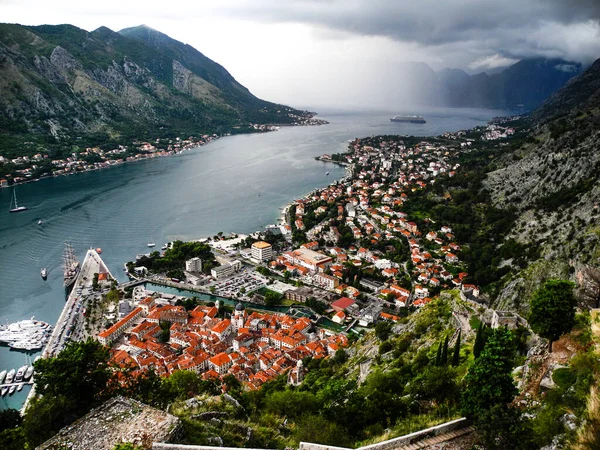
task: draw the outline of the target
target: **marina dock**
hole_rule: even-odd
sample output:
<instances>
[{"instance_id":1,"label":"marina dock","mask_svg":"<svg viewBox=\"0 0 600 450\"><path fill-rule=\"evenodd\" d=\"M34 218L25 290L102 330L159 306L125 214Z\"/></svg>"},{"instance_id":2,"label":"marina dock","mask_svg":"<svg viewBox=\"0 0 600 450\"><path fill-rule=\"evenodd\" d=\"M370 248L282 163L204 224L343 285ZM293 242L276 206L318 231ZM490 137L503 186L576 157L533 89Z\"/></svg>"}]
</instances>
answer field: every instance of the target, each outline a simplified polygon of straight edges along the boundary
<instances>
[{"instance_id":1,"label":"marina dock","mask_svg":"<svg viewBox=\"0 0 600 450\"><path fill-rule=\"evenodd\" d=\"M51 336L42 354L44 358L53 356L62 350L68 341L72 340L77 341L81 335L79 329L84 321L82 301L86 294L92 292L92 284L95 273L106 273L110 278L114 278L97 252L93 249L89 249L87 252L72 289L67 299L64 307Z\"/></svg>"},{"instance_id":2,"label":"marina dock","mask_svg":"<svg viewBox=\"0 0 600 450\"><path fill-rule=\"evenodd\" d=\"M110 278L115 279L110 272L98 253L93 249L89 249L87 252L71 291L65 303L65 305L50 337L42 353L42 357L46 358L56 356L65 346L70 341L79 341L82 337L82 329L84 325L84 321L82 301L88 294L92 292L92 284L95 273L106 273ZM35 383L23 405L22 412L25 411L29 401L35 394Z\"/></svg>"}]
</instances>

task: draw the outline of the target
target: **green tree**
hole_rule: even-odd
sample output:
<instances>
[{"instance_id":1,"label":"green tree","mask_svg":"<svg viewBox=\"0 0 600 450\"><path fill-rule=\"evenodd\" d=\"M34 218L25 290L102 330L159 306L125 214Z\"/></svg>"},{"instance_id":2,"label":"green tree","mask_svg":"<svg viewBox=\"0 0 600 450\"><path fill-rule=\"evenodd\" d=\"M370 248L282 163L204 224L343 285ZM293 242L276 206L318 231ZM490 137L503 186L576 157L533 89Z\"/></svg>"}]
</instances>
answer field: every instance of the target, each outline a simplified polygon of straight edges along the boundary
<instances>
[{"instance_id":1,"label":"green tree","mask_svg":"<svg viewBox=\"0 0 600 450\"><path fill-rule=\"evenodd\" d=\"M119 443L114 446L112 450L143 450L143 447L137 446L132 443L128 442L123 442L125 443Z\"/></svg>"},{"instance_id":2,"label":"green tree","mask_svg":"<svg viewBox=\"0 0 600 450\"><path fill-rule=\"evenodd\" d=\"M486 339L486 329L484 324L480 321L477 331L473 349L473 353L475 358L479 357L485 345Z\"/></svg>"},{"instance_id":3,"label":"green tree","mask_svg":"<svg viewBox=\"0 0 600 450\"><path fill-rule=\"evenodd\" d=\"M462 409L465 416L472 419L476 419L495 405L505 406L511 402L517 391L513 383L511 372L514 360L513 340L511 331L505 328L498 328L489 332L489 336L484 349L480 355L471 365L464 379L464 386L462 400Z\"/></svg>"},{"instance_id":4,"label":"green tree","mask_svg":"<svg viewBox=\"0 0 600 450\"><path fill-rule=\"evenodd\" d=\"M62 428L75 420L83 414L74 412L74 402L64 395L54 396L49 395L40 398L36 398L31 401L27 409L22 426L26 439L29 444L30 448L34 448L51 437Z\"/></svg>"},{"instance_id":5,"label":"green tree","mask_svg":"<svg viewBox=\"0 0 600 450\"><path fill-rule=\"evenodd\" d=\"M332 363L336 365L340 365L345 363L348 359L348 357L347 353L344 349L340 348L336 352L333 358L332 359Z\"/></svg>"},{"instance_id":6,"label":"green tree","mask_svg":"<svg viewBox=\"0 0 600 450\"><path fill-rule=\"evenodd\" d=\"M278 415L292 418L296 418L306 414L318 413L319 405L316 397L311 392L292 390L286 390L273 393L267 397L265 407L267 411Z\"/></svg>"},{"instance_id":7,"label":"green tree","mask_svg":"<svg viewBox=\"0 0 600 450\"><path fill-rule=\"evenodd\" d=\"M170 331L171 323L167 321L161 321L159 324L161 330L159 333L158 338L159 342L164 343L165 343L169 342L170 338Z\"/></svg>"},{"instance_id":8,"label":"green tree","mask_svg":"<svg viewBox=\"0 0 600 450\"><path fill-rule=\"evenodd\" d=\"M385 321L381 321L376 324L375 329L375 333L377 337L380 341L384 341L388 339L392 331L392 324L389 322Z\"/></svg>"},{"instance_id":9,"label":"green tree","mask_svg":"<svg viewBox=\"0 0 600 450\"><path fill-rule=\"evenodd\" d=\"M444 366L447 365L448 359L448 350L449 340L448 335L446 335L443 346L441 354L440 363L440 365Z\"/></svg>"},{"instance_id":10,"label":"green tree","mask_svg":"<svg viewBox=\"0 0 600 450\"><path fill-rule=\"evenodd\" d=\"M283 295L279 293L272 291L267 291L265 295L265 305L268 306L275 306L280 304L283 298Z\"/></svg>"},{"instance_id":11,"label":"green tree","mask_svg":"<svg viewBox=\"0 0 600 450\"><path fill-rule=\"evenodd\" d=\"M304 415L296 422L293 435L295 442L312 442L320 444L340 446L350 446L351 443L348 432L344 427L319 415Z\"/></svg>"},{"instance_id":12,"label":"green tree","mask_svg":"<svg viewBox=\"0 0 600 450\"><path fill-rule=\"evenodd\" d=\"M187 399L198 395L209 390L209 383L202 380L197 373L187 370L177 370L162 382L163 395L171 401Z\"/></svg>"},{"instance_id":13,"label":"green tree","mask_svg":"<svg viewBox=\"0 0 600 450\"><path fill-rule=\"evenodd\" d=\"M89 339L84 342L70 342L55 358L43 358L34 363L36 375L36 392L43 396L58 396L63 395L71 398L80 410L86 410L93 405L104 399L108 382L111 377L111 373L108 365L109 355L109 350L96 340Z\"/></svg>"},{"instance_id":14,"label":"green tree","mask_svg":"<svg viewBox=\"0 0 600 450\"><path fill-rule=\"evenodd\" d=\"M162 388L163 379L153 370L145 371L141 373L131 374L134 368L125 371L124 375L125 383L118 384L118 390L122 395L134 398L144 403L157 407L164 407L170 402Z\"/></svg>"},{"instance_id":15,"label":"green tree","mask_svg":"<svg viewBox=\"0 0 600 450\"><path fill-rule=\"evenodd\" d=\"M533 439L533 434L529 420L525 419L518 408L498 404L481 413L483 414L476 419L477 432L482 442L487 450L527 450L540 448L534 444Z\"/></svg>"},{"instance_id":16,"label":"green tree","mask_svg":"<svg viewBox=\"0 0 600 450\"><path fill-rule=\"evenodd\" d=\"M18 427L22 422L22 418L19 412L20 411L11 408L3 410L0 410L0 432L1 432L7 429Z\"/></svg>"},{"instance_id":17,"label":"green tree","mask_svg":"<svg viewBox=\"0 0 600 450\"><path fill-rule=\"evenodd\" d=\"M111 393L111 373L108 365L109 353L108 349L96 341L91 339L84 342L71 342L56 357L41 359L34 363L36 374L36 390L40 397L31 402L24 417L23 426L27 440L31 446L39 445L54 434L60 429L83 415L106 399Z\"/></svg>"},{"instance_id":18,"label":"green tree","mask_svg":"<svg viewBox=\"0 0 600 450\"><path fill-rule=\"evenodd\" d=\"M441 364L442 345L441 341L438 345L437 349L435 362L435 366L440 366Z\"/></svg>"},{"instance_id":19,"label":"green tree","mask_svg":"<svg viewBox=\"0 0 600 450\"><path fill-rule=\"evenodd\" d=\"M556 340L563 334L571 330L575 323L575 314L576 300L573 293L574 284L566 280L550 279L536 291L531 299L529 321L534 331L549 341L549 351L552 352L552 343Z\"/></svg>"},{"instance_id":20,"label":"green tree","mask_svg":"<svg viewBox=\"0 0 600 450\"><path fill-rule=\"evenodd\" d=\"M452 366L457 367L460 363L460 356L461 336L461 332L460 330L454 347L452 361Z\"/></svg>"},{"instance_id":21,"label":"green tree","mask_svg":"<svg viewBox=\"0 0 600 450\"><path fill-rule=\"evenodd\" d=\"M452 368L445 366L438 367L434 366L427 366L412 380L407 388L408 392L420 400L434 400L440 403L448 401L455 403L459 397L459 392L456 380L456 370Z\"/></svg>"},{"instance_id":22,"label":"green tree","mask_svg":"<svg viewBox=\"0 0 600 450\"><path fill-rule=\"evenodd\" d=\"M106 298L108 302L112 303L116 303L119 301L119 297L118 292L116 289L112 289L106 294Z\"/></svg>"},{"instance_id":23,"label":"green tree","mask_svg":"<svg viewBox=\"0 0 600 450\"><path fill-rule=\"evenodd\" d=\"M15 427L6 429L0 433L0 441L3 450L21 450L26 448L26 439L23 427Z\"/></svg>"}]
</instances>

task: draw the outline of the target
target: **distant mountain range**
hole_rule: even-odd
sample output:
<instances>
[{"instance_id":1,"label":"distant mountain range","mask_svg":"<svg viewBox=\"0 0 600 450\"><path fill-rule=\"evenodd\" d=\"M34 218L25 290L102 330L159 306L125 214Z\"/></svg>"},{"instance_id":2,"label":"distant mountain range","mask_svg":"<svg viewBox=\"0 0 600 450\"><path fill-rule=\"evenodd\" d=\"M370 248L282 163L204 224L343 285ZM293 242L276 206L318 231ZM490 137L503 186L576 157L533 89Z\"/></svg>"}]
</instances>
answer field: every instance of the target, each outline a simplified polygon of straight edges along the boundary
<instances>
[{"instance_id":1,"label":"distant mountain range","mask_svg":"<svg viewBox=\"0 0 600 450\"><path fill-rule=\"evenodd\" d=\"M459 69L445 69L437 73L440 84L441 97L444 104L448 106L461 107L465 106L507 109L512 110L531 110L542 104L548 97L572 78L580 73L582 69L581 64L564 61L559 59L543 59L539 58L522 60L498 73L489 75L485 72L471 76Z\"/></svg>"},{"instance_id":2,"label":"distant mountain range","mask_svg":"<svg viewBox=\"0 0 600 450\"><path fill-rule=\"evenodd\" d=\"M538 58L522 60L507 68L489 74L484 72L471 75L460 69L446 69L436 72L427 64L420 62L408 62L399 64L394 71L394 77L385 79L389 93L388 98L402 109L406 105L493 108L525 112L537 108L553 93L582 71L581 64L557 59L550 60Z\"/></svg>"},{"instance_id":3,"label":"distant mountain range","mask_svg":"<svg viewBox=\"0 0 600 450\"><path fill-rule=\"evenodd\" d=\"M44 147L129 142L136 139L250 131L250 124L293 123L302 112L289 107L268 102L255 97L224 68L190 46L177 41L164 34L145 26L124 29L118 33L105 27L89 32L70 25L45 26L26 26L0 23L0 150L22 146L29 141Z\"/></svg>"}]
</instances>

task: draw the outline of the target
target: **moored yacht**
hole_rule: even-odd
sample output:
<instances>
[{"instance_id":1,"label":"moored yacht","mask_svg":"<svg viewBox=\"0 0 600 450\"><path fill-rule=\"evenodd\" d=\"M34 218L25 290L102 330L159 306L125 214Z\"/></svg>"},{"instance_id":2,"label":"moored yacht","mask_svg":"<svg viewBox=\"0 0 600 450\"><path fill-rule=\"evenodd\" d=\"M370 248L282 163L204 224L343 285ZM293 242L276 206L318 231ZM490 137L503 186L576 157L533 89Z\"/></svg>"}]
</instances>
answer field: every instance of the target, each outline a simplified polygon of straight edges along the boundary
<instances>
[{"instance_id":1,"label":"moored yacht","mask_svg":"<svg viewBox=\"0 0 600 450\"><path fill-rule=\"evenodd\" d=\"M24 376L24 380L29 380L32 376L34 372L34 367L32 366L28 366Z\"/></svg>"},{"instance_id":2,"label":"moored yacht","mask_svg":"<svg viewBox=\"0 0 600 450\"><path fill-rule=\"evenodd\" d=\"M15 369L11 369L8 373L6 377L6 384L8 384L12 383L16 372Z\"/></svg>"},{"instance_id":3,"label":"moored yacht","mask_svg":"<svg viewBox=\"0 0 600 450\"><path fill-rule=\"evenodd\" d=\"M6 370L2 370L4 371L0 372L0 384L2 384L6 376L7 371Z\"/></svg>"},{"instance_id":4,"label":"moored yacht","mask_svg":"<svg viewBox=\"0 0 600 450\"><path fill-rule=\"evenodd\" d=\"M20 382L22 381L25 374L28 366L26 365L19 368L16 374L15 381L16 382Z\"/></svg>"},{"instance_id":5,"label":"moored yacht","mask_svg":"<svg viewBox=\"0 0 600 450\"><path fill-rule=\"evenodd\" d=\"M48 273L46 268L42 268L41 271L41 276L45 281L47 278L47 273Z\"/></svg>"}]
</instances>

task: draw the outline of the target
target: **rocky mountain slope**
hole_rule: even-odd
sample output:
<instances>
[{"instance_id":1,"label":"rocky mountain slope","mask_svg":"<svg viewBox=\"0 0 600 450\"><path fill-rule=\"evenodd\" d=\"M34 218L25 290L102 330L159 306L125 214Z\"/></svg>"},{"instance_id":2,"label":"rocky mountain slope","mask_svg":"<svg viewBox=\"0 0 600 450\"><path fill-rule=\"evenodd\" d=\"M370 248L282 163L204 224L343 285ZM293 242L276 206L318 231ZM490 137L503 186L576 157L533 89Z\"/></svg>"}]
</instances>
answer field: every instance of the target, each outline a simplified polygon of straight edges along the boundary
<instances>
[{"instance_id":1,"label":"rocky mountain slope","mask_svg":"<svg viewBox=\"0 0 600 450\"><path fill-rule=\"evenodd\" d=\"M553 95L544 105L533 113L527 125L529 129L528 137L513 149L504 153L494 164L499 168L487 174L484 184L490 194L494 205L501 208L514 207L517 212L516 223L507 239L513 238L519 243L536 246L540 257L525 269L509 277L496 302L499 308L526 310L527 304L522 302L545 279L558 276L573 279L584 265L590 264L598 266L600 262L600 129L600 59L587 70ZM503 264L512 264L509 258Z\"/></svg>"},{"instance_id":2,"label":"rocky mountain slope","mask_svg":"<svg viewBox=\"0 0 600 450\"><path fill-rule=\"evenodd\" d=\"M59 142L63 145L83 141L90 146L98 142L121 142L139 138L247 130L251 123L293 123L301 111L257 99L222 67L191 47L144 26L127 29L118 34L105 27L90 32L68 25L31 27L13 24L0 24L0 151L20 149L27 140L48 146Z\"/></svg>"}]
</instances>

